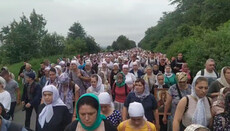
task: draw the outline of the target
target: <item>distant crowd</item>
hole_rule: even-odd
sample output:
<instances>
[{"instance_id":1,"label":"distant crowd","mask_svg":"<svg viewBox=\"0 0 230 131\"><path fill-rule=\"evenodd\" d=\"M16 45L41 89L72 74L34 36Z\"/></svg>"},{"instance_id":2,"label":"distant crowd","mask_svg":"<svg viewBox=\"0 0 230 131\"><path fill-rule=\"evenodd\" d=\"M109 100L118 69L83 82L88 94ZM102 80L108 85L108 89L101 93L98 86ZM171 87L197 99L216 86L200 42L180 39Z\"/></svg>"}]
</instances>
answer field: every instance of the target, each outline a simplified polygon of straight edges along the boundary
<instances>
[{"instance_id":1,"label":"distant crowd","mask_svg":"<svg viewBox=\"0 0 230 131\"><path fill-rule=\"evenodd\" d=\"M133 47L133 49L124 51L73 56L73 58L59 58L56 63L51 63L48 59L40 63L41 67L38 71L34 71L31 64L25 61L19 71L18 75L14 74L6 67L2 67L0 75L0 131L28 131L32 130L39 131L185 131L230 131L230 66L227 65L222 68L221 72L217 72L215 68L215 61L211 58L206 60L204 69L197 69L197 73L193 78L188 65L181 52L177 56L169 59L165 54L152 52ZM19 125L14 122L14 111L17 104L23 104L22 111L25 111L25 125ZM33 109L36 113L36 125L35 129L31 129L30 125ZM21 82L23 86L23 92L20 91L18 82Z\"/></svg>"}]
</instances>

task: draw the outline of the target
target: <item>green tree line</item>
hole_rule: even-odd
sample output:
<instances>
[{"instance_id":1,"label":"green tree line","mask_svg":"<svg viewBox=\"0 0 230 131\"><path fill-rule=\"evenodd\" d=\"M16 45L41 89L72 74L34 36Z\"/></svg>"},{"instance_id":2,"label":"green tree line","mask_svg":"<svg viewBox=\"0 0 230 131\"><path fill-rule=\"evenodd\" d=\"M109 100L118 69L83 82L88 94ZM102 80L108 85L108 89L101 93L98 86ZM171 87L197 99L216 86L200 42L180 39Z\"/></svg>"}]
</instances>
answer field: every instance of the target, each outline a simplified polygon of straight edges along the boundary
<instances>
[{"instance_id":1,"label":"green tree line","mask_svg":"<svg viewBox=\"0 0 230 131\"><path fill-rule=\"evenodd\" d=\"M96 43L94 37L87 35L84 29L79 22L75 22L69 29L68 36L66 37L60 35L55 32L50 34L45 27L47 22L43 16L39 14L38 15L34 9L28 18L23 14L19 21L15 21L15 20L8 25L1 28L0 35L0 58L1 64L10 64L15 63L26 60L30 60L32 58L38 58L56 55L60 55L64 54L67 55L77 53L81 54L82 53L95 53L101 50L100 46Z\"/></svg>"},{"instance_id":2,"label":"green tree line","mask_svg":"<svg viewBox=\"0 0 230 131\"><path fill-rule=\"evenodd\" d=\"M216 61L217 65L217 69L220 70L223 66L230 65L230 51L230 40L230 20L230 2L226 0L170 0L171 4L177 4L176 9L172 12L164 12L157 25L153 27L148 28L143 39L138 44L138 46L144 49L149 49L153 51L166 53L169 58L178 54L176 53L182 52L190 67L193 73L197 72L199 69L204 68L204 64L207 58L212 58Z\"/></svg>"}]
</instances>

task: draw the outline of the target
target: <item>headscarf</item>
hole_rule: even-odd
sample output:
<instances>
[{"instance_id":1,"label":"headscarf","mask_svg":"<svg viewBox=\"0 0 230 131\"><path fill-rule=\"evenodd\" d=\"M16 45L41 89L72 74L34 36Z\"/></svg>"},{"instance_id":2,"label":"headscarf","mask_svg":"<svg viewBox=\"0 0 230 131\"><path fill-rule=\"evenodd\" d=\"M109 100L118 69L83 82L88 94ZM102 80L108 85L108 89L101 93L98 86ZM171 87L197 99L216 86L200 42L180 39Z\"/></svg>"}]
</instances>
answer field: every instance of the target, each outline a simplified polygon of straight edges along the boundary
<instances>
[{"instance_id":1,"label":"headscarf","mask_svg":"<svg viewBox=\"0 0 230 131\"><path fill-rule=\"evenodd\" d=\"M114 105L112 101L112 99L108 92L103 92L98 95L100 105L101 104L106 104L112 106L110 107L114 107Z\"/></svg>"},{"instance_id":2,"label":"headscarf","mask_svg":"<svg viewBox=\"0 0 230 131\"><path fill-rule=\"evenodd\" d=\"M133 102L129 104L128 112L130 117L139 117L143 116L144 118L144 113L145 115L144 110L144 109L142 104L138 102Z\"/></svg>"},{"instance_id":3,"label":"headscarf","mask_svg":"<svg viewBox=\"0 0 230 131\"><path fill-rule=\"evenodd\" d=\"M104 84L102 84L102 80L100 76L98 75L97 74L98 79L97 83L96 88L95 88L91 86L88 88L92 89L92 93L95 93L93 94L98 95L102 92L104 92Z\"/></svg>"},{"instance_id":4,"label":"headscarf","mask_svg":"<svg viewBox=\"0 0 230 131\"><path fill-rule=\"evenodd\" d=\"M199 77L204 77L202 76L196 76L193 81L192 84L192 91L191 96L195 97L198 100L196 108L194 114L193 113L192 123L196 124L200 124L201 125L206 126L208 125L206 116L205 103L204 104L205 97L201 98L198 97L195 91L196 82Z\"/></svg>"},{"instance_id":5,"label":"headscarf","mask_svg":"<svg viewBox=\"0 0 230 131\"><path fill-rule=\"evenodd\" d=\"M166 72L166 68L165 68L165 73L164 73L166 77L168 77L169 78L172 77L173 73L172 73L172 70L171 67L169 66L168 67L170 67L170 72L169 73ZM167 66L166 66L167 67Z\"/></svg>"},{"instance_id":6,"label":"headscarf","mask_svg":"<svg viewBox=\"0 0 230 131\"><path fill-rule=\"evenodd\" d=\"M187 74L185 72L178 72L178 73L176 73L177 82L179 82L179 81L187 81L188 77L187 77ZM195 82L193 81L193 82ZM194 84L195 84L195 83Z\"/></svg>"},{"instance_id":7,"label":"headscarf","mask_svg":"<svg viewBox=\"0 0 230 131\"><path fill-rule=\"evenodd\" d=\"M230 87L230 85L226 80L225 76L224 75L224 69L227 67L223 67L221 71L221 75L220 78L219 78L216 80L222 84L222 85L226 87Z\"/></svg>"},{"instance_id":8,"label":"headscarf","mask_svg":"<svg viewBox=\"0 0 230 131\"><path fill-rule=\"evenodd\" d=\"M192 124L187 127L186 128L184 131L196 131L198 129L203 128L201 129L206 129L208 131L210 130L208 128L198 124Z\"/></svg>"},{"instance_id":9,"label":"headscarf","mask_svg":"<svg viewBox=\"0 0 230 131\"><path fill-rule=\"evenodd\" d=\"M65 83L69 82L70 79L67 73L62 73L58 78L58 82L62 84Z\"/></svg>"},{"instance_id":10,"label":"headscarf","mask_svg":"<svg viewBox=\"0 0 230 131\"><path fill-rule=\"evenodd\" d=\"M93 131L99 127L101 123L102 119L103 120L107 118L103 115L99 113L101 113L101 109L98 98L95 94L91 93L87 93L83 95L78 99L76 106L76 112L77 116L76 120L80 122L81 126L86 130L89 131ZM82 98L86 97L88 97L86 96L91 97L97 101L98 103L97 117L95 121L92 126L89 127L82 123L81 119L80 119L78 106L79 102Z\"/></svg>"},{"instance_id":11,"label":"headscarf","mask_svg":"<svg viewBox=\"0 0 230 131\"><path fill-rule=\"evenodd\" d=\"M134 89L135 96L142 100L147 97L150 93L149 89L146 83L144 86L144 88L145 88L143 93L142 94L138 94L136 91L135 86Z\"/></svg>"},{"instance_id":12,"label":"headscarf","mask_svg":"<svg viewBox=\"0 0 230 131\"><path fill-rule=\"evenodd\" d=\"M122 83L118 83L118 78L117 76L115 83L116 81L116 86L121 87L125 85L126 83L125 82L126 78L124 73L123 72L119 72L117 75L118 77L118 74L122 74Z\"/></svg>"},{"instance_id":13,"label":"headscarf","mask_svg":"<svg viewBox=\"0 0 230 131\"><path fill-rule=\"evenodd\" d=\"M230 93L230 88L228 87L224 87L220 89L220 92L218 96L216 101L214 102L213 103L213 107L217 106L218 107L219 107L217 111L216 110L216 114L223 113L224 112L225 104L225 97L227 93ZM227 90L226 92L224 91Z\"/></svg>"},{"instance_id":14,"label":"headscarf","mask_svg":"<svg viewBox=\"0 0 230 131\"><path fill-rule=\"evenodd\" d=\"M54 93L53 94L53 100L51 104L47 104L44 99L44 97L42 97L43 100L45 105L46 105L42 110L40 114L39 113L39 117L38 119L39 123L41 126L41 128L43 128L46 121L47 124L51 119L52 118L54 113L53 111L53 107L58 106L66 106L60 98L58 92L57 88L53 85L47 85L49 86L45 86L42 91L42 94L47 91L50 92Z\"/></svg>"},{"instance_id":15,"label":"headscarf","mask_svg":"<svg viewBox=\"0 0 230 131\"><path fill-rule=\"evenodd\" d=\"M3 90L5 88L6 84L6 82L4 78L0 76L0 84L4 85L3 86Z\"/></svg>"}]
</instances>

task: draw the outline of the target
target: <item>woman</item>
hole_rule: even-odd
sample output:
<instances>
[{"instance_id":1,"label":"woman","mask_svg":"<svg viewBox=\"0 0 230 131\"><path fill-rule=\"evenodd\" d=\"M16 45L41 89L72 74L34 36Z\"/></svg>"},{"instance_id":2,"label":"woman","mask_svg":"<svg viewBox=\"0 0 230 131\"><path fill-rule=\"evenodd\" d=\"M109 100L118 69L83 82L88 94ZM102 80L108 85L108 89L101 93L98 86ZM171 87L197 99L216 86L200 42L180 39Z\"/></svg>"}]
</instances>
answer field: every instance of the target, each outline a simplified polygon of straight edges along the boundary
<instances>
[{"instance_id":1,"label":"woman","mask_svg":"<svg viewBox=\"0 0 230 131\"><path fill-rule=\"evenodd\" d=\"M214 123L213 128L214 126L214 131L229 131L230 129L230 93L227 93L227 94L224 101L225 101L225 109L223 113L219 114L214 117Z\"/></svg>"},{"instance_id":2,"label":"woman","mask_svg":"<svg viewBox=\"0 0 230 131\"><path fill-rule=\"evenodd\" d=\"M212 109L213 115L217 115L224 112L225 106L225 97L229 92L230 94L230 88L228 87L223 87L225 88L221 88L220 91L218 98L217 96L217 101L213 102Z\"/></svg>"},{"instance_id":3,"label":"woman","mask_svg":"<svg viewBox=\"0 0 230 131\"><path fill-rule=\"evenodd\" d=\"M156 80L156 76L153 74L151 66L147 66L145 70L146 74L143 76L143 78L145 81L149 89L149 91L152 91L153 86L154 87Z\"/></svg>"},{"instance_id":4,"label":"woman","mask_svg":"<svg viewBox=\"0 0 230 131\"><path fill-rule=\"evenodd\" d=\"M95 74L94 73L91 77L91 86L87 89L87 93L92 93L96 95L97 97L100 93L104 92L104 85L102 84L102 80L100 76Z\"/></svg>"},{"instance_id":5,"label":"woman","mask_svg":"<svg viewBox=\"0 0 230 131\"><path fill-rule=\"evenodd\" d=\"M145 120L145 114L144 109L141 103L135 102L131 103L130 103L128 111L130 118L131 119L126 120L119 124L118 129L117 127L118 131L156 131L156 128L154 124L150 122Z\"/></svg>"},{"instance_id":6,"label":"woman","mask_svg":"<svg viewBox=\"0 0 230 131\"><path fill-rule=\"evenodd\" d=\"M216 80L213 82L212 82L208 91L208 96L212 98L214 102L217 98L217 97L219 94L220 89L224 87L230 87L230 68L228 65L227 67L223 67L221 71L221 77Z\"/></svg>"},{"instance_id":7,"label":"woman","mask_svg":"<svg viewBox=\"0 0 230 131\"><path fill-rule=\"evenodd\" d=\"M198 124L191 124L190 126L186 127L187 128L183 131L210 131L208 128Z\"/></svg>"},{"instance_id":8,"label":"woman","mask_svg":"<svg viewBox=\"0 0 230 131\"><path fill-rule=\"evenodd\" d=\"M116 128L112 126L110 122L108 120L107 121L105 116L100 114L101 110L101 109L98 98L97 96L91 93L87 93L87 94L82 95L79 99L76 105L77 119L69 125L67 127L65 130L66 131L116 131Z\"/></svg>"},{"instance_id":9,"label":"woman","mask_svg":"<svg viewBox=\"0 0 230 131\"><path fill-rule=\"evenodd\" d=\"M110 79L110 83L111 87L112 87L116 79L117 73L120 72L119 66L118 63L114 63L113 70L111 72Z\"/></svg>"},{"instance_id":10,"label":"woman","mask_svg":"<svg viewBox=\"0 0 230 131\"><path fill-rule=\"evenodd\" d=\"M51 69L50 67L49 74L49 78L45 85L45 86L49 85L53 85L57 88L59 88L58 78L58 74L56 69L52 67Z\"/></svg>"},{"instance_id":11,"label":"woman","mask_svg":"<svg viewBox=\"0 0 230 131\"><path fill-rule=\"evenodd\" d=\"M191 85L187 84L187 77L186 73L182 72L178 72L176 76L178 82L169 88L166 98L166 102L164 110L163 123L166 124L168 123L168 131L171 131L172 129L172 124L175 112L177 105L182 97L186 96L191 94ZM168 121L167 120L167 115L168 111L171 107L171 114L168 119L170 120Z\"/></svg>"},{"instance_id":12,"label":"woman","mask_svg":"<svg viewBox=\"0 0 230 131\"><path fill-rule=\"evenodd\" d=\"M71 117L69 117L69 112L66 106L60 98L56 87L52 85L47 85L49 86L45 86L42 91L42 98L44 103L39 106L38 112L38 116L37 131L64 131L65 127L71 122Z\"/></svg>"},{"instance_id":13,"label":"woman","mask_svg":"<svg viewBox=\"0 0 230 131\"><path fill-rule=\"evenodd\" d=\"M199 124L206 127L210 127L212 123L211 104L211 100L207 97L206 97L208 89L208 81L205 77L199 76L195 78L192 84L192 94L182 98L179 102L176 110L173 122L173 131L180 131L178 130L184 131L184 129L188 126L192 124Z\"/></svg>"},{"instance_id":14,"label":"woman","mask_svg":"<svg viewBox=\"0 0 230 131\"><path fill-rule=\"evenodd\" d=\"M100 93L98 97L99 98L99 102L101 107L101 113L106 116L106 119L110 121L114 127L117 127L121 121L122 120L120 111L116 110L114 110L112 101L111 96L106 92L102 92L104 93Z\"/></svg>"},{"instance_id":15,"label":"woman","mask_svg":"<svg viewBox=\"0 0 230 131\"><path fill-rule=\"evenodd\" d=\"M112 92L111 93L114 101L115 109L121 112L122 112L122 109L126 98L129 92L129 89L125 82L125 78L126 79L124 74L123 72L119 72L117 75L117 77L112 89Z\"/></svg>"},{"instance_id":16,"label":"woman","mask_svg":"<svg viewBox=\"0 0 230 131\"><path fill-rule=\"evenodd\" d=\"M166 86L167 84L169 88L171 86L175 84L176 84L176 77L174 73L172 73L172 69L171 69L170 65L166 65L165 67L165 71L164 75L165 81L164 79Z\"/></svg>"},{"instance_id":17,"label":"woman","mask_svg":"<svg viewBox=\"0 0 230 131\"><path fill-rule=\"evenodd\" d=\"M129 108L130 103L135 102L133 101L139 102L143 105L145 113L145 116L148 121L156 124L157 129L159 129L159 118L157 106L157 103L154 96L151 94L150 93L147 87L146 85L145 87L145 81L142 79L137 79L134 84L135 84L134 88L134 92L130 92L125 101L122 113L122 119L125 120L127 119L127 112Z\"/></svg>"},{"instance_id":18,"label":"woman","mask_svg":"<svg viewBox=\"0 0 230 131\"><path fill-rule=\"evenodd\" d=\"M126 77L125 82L126 83L130 91L133 90L133 85L134 87L133 83L134 83L136 79L135 75L129 72L129 68L128 65L124 65L123 64L122 71L125 75L125 79Z\"/></svg>"},{"instance_id":19,"label":"woman","mask_svg":"<svg viewBox=\"0 0 230 131\"><path fill-rule=\"evenodd\" d=\"M0 103L2 103L5 108L4 110L7 112L9 112L11 104L11 97L8 91L5 90L6 82L4 78L0 76Z\"/></svg>"},{"instance_id":20,"label":"woman","mask_svg":"<svg viewBox=\"0 0 230 131\"><path fill-rule=\"evenodd\" d=\"M192 83L192 79L191 72L190 71L187 63L183 63L182 65L182 69L181 67L180 71L183 72L187 73L188 80L187 83L190 84Z\"/></svg>"}]
</instances>

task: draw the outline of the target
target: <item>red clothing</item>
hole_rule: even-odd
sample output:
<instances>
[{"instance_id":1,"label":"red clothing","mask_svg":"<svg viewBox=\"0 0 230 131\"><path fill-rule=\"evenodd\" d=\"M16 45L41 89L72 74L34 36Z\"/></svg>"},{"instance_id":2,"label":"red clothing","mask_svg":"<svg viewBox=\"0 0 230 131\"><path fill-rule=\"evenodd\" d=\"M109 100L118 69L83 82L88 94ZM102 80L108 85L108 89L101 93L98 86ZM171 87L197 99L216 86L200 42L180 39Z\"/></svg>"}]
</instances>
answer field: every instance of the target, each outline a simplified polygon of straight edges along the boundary
<instances>
[{"instance_id":1,"label":"red clothing","mask_svg":"<svg viewBox=\"0 0 230 131\"><path fill-rule=\"evenodd\" d=\"M126 87L127 91L126 92L125 89L125 85L121 87L116 86L115 90L114 94L115 92L115 101L122 103L124 103L127 96L129 92L128 86L126 84L127 89ZM126 93L127 92L127 95Z\"/></svg>"}]
</instances>

